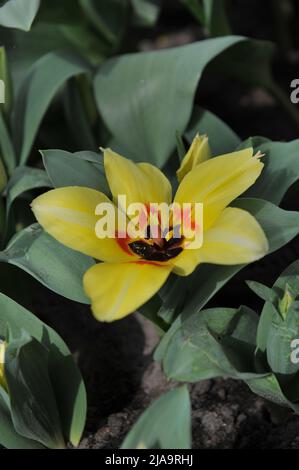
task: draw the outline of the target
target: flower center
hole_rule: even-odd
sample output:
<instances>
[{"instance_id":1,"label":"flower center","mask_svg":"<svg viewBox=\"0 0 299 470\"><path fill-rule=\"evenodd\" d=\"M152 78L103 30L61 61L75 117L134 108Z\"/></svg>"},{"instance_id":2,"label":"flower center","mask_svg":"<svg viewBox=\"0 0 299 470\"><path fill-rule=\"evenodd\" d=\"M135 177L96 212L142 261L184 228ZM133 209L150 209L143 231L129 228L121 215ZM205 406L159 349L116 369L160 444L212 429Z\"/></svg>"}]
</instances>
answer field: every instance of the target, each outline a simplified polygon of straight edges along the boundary
<instances>
[{"instance_id":1,"label":"flower center","mask_svg":"<svg viewBox=\"0 0 299 470\"><path fill-rule=\"evenodd\" d=\"M140 240L129 243L129 246L132 251L143 259L150 261L157 261L164 262L169 260L179 255L183 250L182 244L183 238L171 238L168 240L160 238L158 242L153 239L144 240Z\"/></svg>"}]
</instances>

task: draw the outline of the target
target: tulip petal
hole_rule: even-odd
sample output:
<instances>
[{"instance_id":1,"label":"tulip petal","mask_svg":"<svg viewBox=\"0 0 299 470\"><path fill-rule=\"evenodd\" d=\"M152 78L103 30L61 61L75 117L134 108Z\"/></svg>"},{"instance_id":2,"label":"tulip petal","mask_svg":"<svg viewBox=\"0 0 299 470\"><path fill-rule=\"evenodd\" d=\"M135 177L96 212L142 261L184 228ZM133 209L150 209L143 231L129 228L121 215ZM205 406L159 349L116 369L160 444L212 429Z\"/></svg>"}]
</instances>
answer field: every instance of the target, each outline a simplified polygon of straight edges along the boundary
<instances>
[{"instance_id":1,"label":"tulip petal","mask_svg":"<svg viewBox=\"0 0 299 470\"><path fill-rule=\"evenodd\" d=\"M192 203L198 202L203 204L203 213L204 219L203 230L205 231L209 229L220 215L224 208L228 206L231 202L252 186L262 171L263 165L257 156L253 158L253 148L243 150L210 159L198 165L184 177L179 187L175 197L175 201L181 204L185 202Z\"/></svg>"},{"instance_id":2,"label":"tulip petal","mask_svg":"<svg viewBox=\"0 0 299 470\"><path fill-rule=\"evenodd\" d=\"M170 183L163 173L156 167L148 163L141 163L137 164L121 156L109 149L104 149L104 163L106 175L109 185L115 201L118 195L126 195L127 199L127 205L134 203L158 203L165 202L170 204L172 197L172 191Z\"/></svg>"},{"instance_id":3,"label":"tulip petal","mask_svg":"<svg viewBox=\"0 0 299 470\"><path fill-rule=\"evenodd\" d=\"M32 209L37 220L44 229L47 232L61 243L71 248L94 258L105 261L126 261L134 258L134 255L130 256L117 242L115 238L105 238L101 239L97 238L95 231L96 224L100 217L95 214L95 210L98 204L103 202L112 205L112 202L103 194L93 189L81 187L67 187L63 188L58 188L47 192L36 198L32 203Z\"/></svg>"},{"instance_id":4,"label":"tulip petal","mask_svg":"<svg viewBox=\"0 0 299 470\"><path fill-rule=\"evenodd\" d=\"M88 270L84 276L83 280L86 293L91 298L92 304L92 310L96 318L101 321L110 322L124 317L133 312L153 296L163 285L171 271L171 266L158 264L147 262L134 262L132 263L101 263L97 264Z\"/></svg>"},{"instance_id":5,"label":"tulip petal","mask_svg":"<svg viewBox=\"0 0 299 470\"><path fill-rule=\"evenodd\" d=\"M225 265L246 264L258 260L267 254L269 248L267 239L261 227L255 218L249 212L236 208L229 208L225 209L213 227L204 234L204 242L202 247L199 251L200 262L211 263Z\"/></svg>"},{"instance_id":6,"label":"tulip petal","mask_svg":"<svg viewBox=\"0 0 299 470\"><path fill-rule=\"evenodd\" d=\"M177 171L177 177L179 182L181 182L185 175L198 165L211 158L211 152L210 147L208 141L208 137L205 135L201 136L197 134L194 139L188 151L182 161L180 167Z\"/></svg>"}]
</instances>

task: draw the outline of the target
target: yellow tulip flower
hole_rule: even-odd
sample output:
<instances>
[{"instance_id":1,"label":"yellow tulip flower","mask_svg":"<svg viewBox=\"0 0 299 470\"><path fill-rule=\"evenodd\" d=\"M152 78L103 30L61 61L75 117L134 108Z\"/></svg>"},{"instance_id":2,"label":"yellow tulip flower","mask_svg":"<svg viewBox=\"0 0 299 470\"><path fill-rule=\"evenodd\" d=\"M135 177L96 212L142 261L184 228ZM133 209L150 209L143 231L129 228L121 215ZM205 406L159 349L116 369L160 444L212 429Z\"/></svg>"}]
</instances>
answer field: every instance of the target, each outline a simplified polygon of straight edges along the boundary
<instances>
[{"instance_id":1,"label":"yellow tulip flower","mask_svg":"<svg viewBox=\"0 0 299 470\"><path fill-rule=\"evenodd\" d=\"M203 203L203 245L197 249L186 249L186 241L183 237L172 244L171 235L155 240L147 238L138 243L131 239L118 237L116 233L114 238L98 238L94 230L97 222L96 207L103 202L113 204L104 194L93 189L81 187L69 187L54 189L36 198L32 204L32 210L43 229L64 245L101 261L86 272L83 280L85 291L91 300L93 313L98 320L109 322L122 318L133 312L152 297L163 285L171 272L184 276L191 274L200 263L209 263L232 265L252 262L264 256L268 250L268 242L262 229L254 217L246 211L236 208L228 207L231 202L252 186L261 173L263 166L259 154L254 156L251 148L220 156L211 158L207 138L196 136L178 171L179 186L174 198L175 203ZM136 163L121 156L107 148L104 152L104 165L107 179L114 201L120 195L126 195L128 203L172 203L172 188L167 178L159 169L148 163Z\"/></svg>"}]
</instances>

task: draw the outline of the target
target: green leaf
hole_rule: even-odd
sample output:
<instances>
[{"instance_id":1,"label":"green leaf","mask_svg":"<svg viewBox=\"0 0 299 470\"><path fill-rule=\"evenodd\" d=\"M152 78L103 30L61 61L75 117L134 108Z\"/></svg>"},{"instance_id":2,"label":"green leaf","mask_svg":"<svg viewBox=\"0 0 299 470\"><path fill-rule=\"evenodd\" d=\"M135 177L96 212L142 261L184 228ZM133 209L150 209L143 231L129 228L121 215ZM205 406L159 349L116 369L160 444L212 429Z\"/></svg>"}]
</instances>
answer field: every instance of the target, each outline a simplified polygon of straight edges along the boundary
<instances>
[{"instance_id":1,"label":"green leaf","mask_svg":"<svg viewBox=\"0 0 299 470\"><path fill-rule=\"evenodd\" d=\"M4 115L8 115L11 109L13 97L12 96L12 89L11 78L7 58L5 47L1 46L0 49L0 78L4 83L4 103L2 103L0 98L0 113L3 109Z\"/></svg>"},{"instance_id":2,"label":"green leaf","mask_svg":"<svg viewBox=\"0 0 299 470\"><path fill-rule=\"evenodd\" d=\"M257 296L266 301L274 302L276 300L276 296L272 289L266 286L261 283L254 281L245 281L248 286Z\"/></svg>"},{"instance_id":3,"label":"green leaf","mask_svg":"<svg viewBox=\"0 0 299 470\"><path fill-rule=\"evenodd\" d=\"M193 382L223 375L238 378L248 378L255 374L254 361L255 340L258 317L254 312L242 306L239 310L226 308L209 309L201 311L200 315L196 314L192 315L175 328L166 348L163 359L163 368L168 378L181 381Z\"/></svg>"},{"instance_id":4,"label":"green leaf","mask_svg":"<svg viewBox=\"0 0 299 470\"><path fill-rule=\"evenodd\" d=\"M96 0L79 0L79 3L84 13L88 19L101 35L107 43L114 47L118 46L126 30L128 14L128 4L127 0L102 0L99 2Z\"/></svg>"},{"instance_id":5,"label":"green leaf","mask_svg":"<svg viewBox=\"0 0 299 470\"><path fill-rule=\"evenodd\" d=\"M13 174L8 183L6 191L7 201L6 210L8 218L11 207L13 203L19 196L25 192L33 189L51 187L52 185L45 171L39 169L22 166L17 168L16 168Z\"/></svg>"},{"instance_id":6,"label":"green leaf","mask_svg":"<svg viewBox=\"0 0 299 470\"><path fill-rule=\"evenodd\" d=\"M125 439L122 445L122 449L178 449L191 449L191 407L189 395L187 386L184 386L179 388L169 391L154 402L149 407L141 416L131 430Z\"/></svg>"},{"instance_id":7,"label":"green leaf","mask_svg":"<svg viewBox=\"0 0 299 470\"><path fill-rule=\"evenodd\" d=\"M84 148L90 150L97 150L97 145L93 135L90 123L88 120L87 112L83 104L82 98L79 92L79 82L74 78L69 81L66 87L64 101L67 121L71 132L74 145L80 148Z\"/></svg>"},{"instance_id":8,"label":"green leaf","mask_svg":"<svg viewBox=\"0 0 299 470\"><path fill-rule=\"evenodd\" d=\"M163 166L175 147L175 131L183 133L191 116L195 92L203 71L210 61L230 47L244 41L244 37L230 37L203 41L171 49L124 55L107 61L100 67L95 80L95 90L98 107L106 125L125 153L137 161L147 161Z\"/></svg>"},{"instance_id":9,"label":"green leaf","mask_svg":"<svg viewBox=\"0 0 299 470\"><path fill-rule=\"evenodd\" d=\"M0 142L0 155L4 162L7 170L10 175L13 171L16 163L16 158L14 149L13 144L6 125L6 124L2 113L0 109L0 133L1 137Z\"/></svg>"},{"instance_id":10,"label":"green leaf","mask_svg":"<svg viewBox=\"0 0 299 470\"><path fill-rule=\"evenodd\" d=\"M204 23L208 31L210 36L225 36L230 34L230 27L226 11L226 0L203 0L204 16Z\"/></svg>"},{"instance_id":11,"label":"green leaf","mask_svg":"<svg viewBox=\"0 0 299 470\"><path fill-rule=\"evenodd\" d=\"M299 371L299 364L294 364L291 360L291 356L292 350L291 345L293 340L299 338L299 312L298 307L293 306L288 311L286 319L283 319L279 313L273 308L272 311L272 315L270 327L267 333L267 342L266 346L267 358L270 367L273 373L278 374L286 374L284 375L294 374Z\"/></svg>"},{"instance_id":12,"label":"green leaf","mask_svg":"<svg viewBox=\"0 0 299 470\"><path fill-rule=\"evenodd\" d=\"M226 266L221 266L205 264L206 265L200 265L197 269L188 279L189 284L188 289L188 299L178 318L162 339L156 351L156 360L160 361L164 354L171 336L183 318L188 318L191 314L199 312L213 296L217 292L238 272L244 267L244 265ZM269 243L270 253L278 249L287 243L299 233L299 213L281 209L269 202L257 199L249 199L241 198L234 201L233 205L249 212L258 220L265 232ZM160 311L170 309L167 299L164 305L160 307ZM181 284L177 284L177 291L181 291ZM171 296L167 297L171 300Z\"/></svg>"},{"instance_id":13,"label":"green leaf","mask_svg":"<svg viewBox=\"0 0 299 470\"><path fill-rule=\"evenodd\" d=\"M185 135L190 144L197 133L202 134L207 134L209 138L209 143L213 156L229 153L235 150L240 145L240 139L229 127L214 114L202 108L195 106L193 112L192 116Z\"/></svg>"},{"instance_id":14,"label":"green leaf","mask_svg":"<svg viewBox=\"0 0 299 470\"><path fill-rule=\"evenodd\" d=\"M35 63L28 73L19 92L14 110L13 119L13 123L14 137L17 144L20 164L25 164L29 155L38 129L42 119L50 103L59 89L66 81L72 77L87 72L87 66L80 60L76 57L66 53L53 52L44 56Z\"/></svg>"},{"instance_id":15,"label":"green leaf","mask_svg":"<svg viewBox=\"0 0 299 470\"><path fill-rule=\"evenodd\" d=\"M131 1L136 18L136 23L140 26L153 26L156 22L158 18L160 10L159 1L157 0L131 0Z\"/></svg>"},{"instance_id":16,"label":"green leaf","mask_svg":"<svg viewBox=\"0 0 299 470\"><path fill-rule=\"evenodd\" d=\"M275 142L270 141L256 147L254 147L266 155L261 159L265 166L260 176L254 185L246 193L246 197L255 197L267 200L275 204L279 204L290 186L298 180L299 176L299 140L295 140L289 143Z\"/></svg>"},{"instance_id":17,"label":"green leaf","mask_svg":"<svg viewBox=\"0 0 299 470\"><path fill-rule=\"evenodd\" d=\"M253 378L249 380L245 380L250 389L255 393L259 395L265 399L275 403L282 406L288 406L290 405L288 401L285 397L281 389L278 381L274 374L269 374L264 377Z\"/></svg>"},{"instance_id":18,"label":"green leaf","mask_svg":"<svg viewBox=\"0 0 299 470\"><path fill-rule=\"evenodd\" d=\"M6 249L0 253L0 261L10 263L19 267L31 275L44 285L55 292L65 297L78 302L90 303L83 290L82 281L84 273L95 263L92 259L80 253L66 247L44 232L40 226L35 224L18 233L9 243Z\"/></svg>"},{"instance_id":19,"label":"green leaf","mask_svg":"<svg viewBox=\"0 0 299 470\"><path fill-rule=\"evenodd\" d=\"M36 15L40 5L40 0L8 0L0 9L0 25L6 27L19 29L25 31L29 31L32 23Z\"/></svg>"},{"instance_id":20,"label":"green leaf","mask_svg":"<svg viewBox=\"0 0 299 470\"><path fill-rule=\"evenodd\" d=\"M60 420L55 397L48 371L48 350L35 339L25 338L21 343L20 340L10 342L6 350L5 375L9 390L11 414L14 426L16 430L20 435L39 442L49 448L65 448L65 443L62 434Z\"/></svg>"},{"instance_id":21,"label":"green leaf","mask_svg":"<svg viewBox=\"0 0 299 470\"><path fill-rule=\"evenodd\" d=\"M50 179L55 187L78 186L89 187L108 194L110 193L105 175L102 154L86 151L72 153L61 150L51 149L53 150L45 150L41 151L43 158L44 165Z\"/></svg>"},{"instance_id":22,"label":"green leaf","mask_svg":"<svg viewBox=\"0 0 299 470\"><path fill-rule=\"evenodd\" d=\"M200 0L181 0L182 3L187 7L198 22L203 25L205 24L205 14L203 6Z\"/></svg>"},{"instance_id":23,"label":"green leaf","mask_svg":"<svg viewBox=\"0 0 299 470\"><path fill-rule=\"evenodd\" d=\"M49 358L49 367L52 385L54 389L63 429L64 435L75 447L79 443L85 423L86 411L86 394L84 385L82 378L69 350L64 342L54 330L43 323L37 317L5 295L0 294L0 307L1 311L0 322L0 336L6 337L7 325L13 337L19 337L23 330L26 331L34 338L50 351ZM0 435L0 443L2 435L2 429L0 425L1 432Z\"/></svg>"},{"instance_id":24,"label":"green leaf","mask_svg":"<svg viewBox=\"0 0 299 470\"><path fill-rule=\"evenodd\" d=\"M15 431L11 418L10 410L6 405L2 398L0 392L0 444L6 448L11 449L43 449L44 447L39 443L25 438L20 435Z\"/></svg>"}]
</instances>

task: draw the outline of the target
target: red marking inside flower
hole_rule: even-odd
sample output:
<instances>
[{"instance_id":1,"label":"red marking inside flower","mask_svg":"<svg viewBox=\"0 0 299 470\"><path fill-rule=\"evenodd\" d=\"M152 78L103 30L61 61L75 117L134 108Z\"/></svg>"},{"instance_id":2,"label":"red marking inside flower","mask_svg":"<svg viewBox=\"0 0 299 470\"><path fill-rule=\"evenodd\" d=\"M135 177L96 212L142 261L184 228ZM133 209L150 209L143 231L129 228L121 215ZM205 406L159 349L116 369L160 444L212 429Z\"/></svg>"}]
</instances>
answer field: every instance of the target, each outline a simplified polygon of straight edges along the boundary
<instances>
[{"instance_id":1,"label":"red marking inside flower","mask_svg":"<svg viewBox=\"0 0 299 470\"><path fill-rule=\"evenodd\" d=\"M128 235L116 233L116 240L118 244L123 251L131 256L133 256L133 254L128 245L129 244L131 240L129 236L128 238Z\"/></svg>"}]
</instances>

